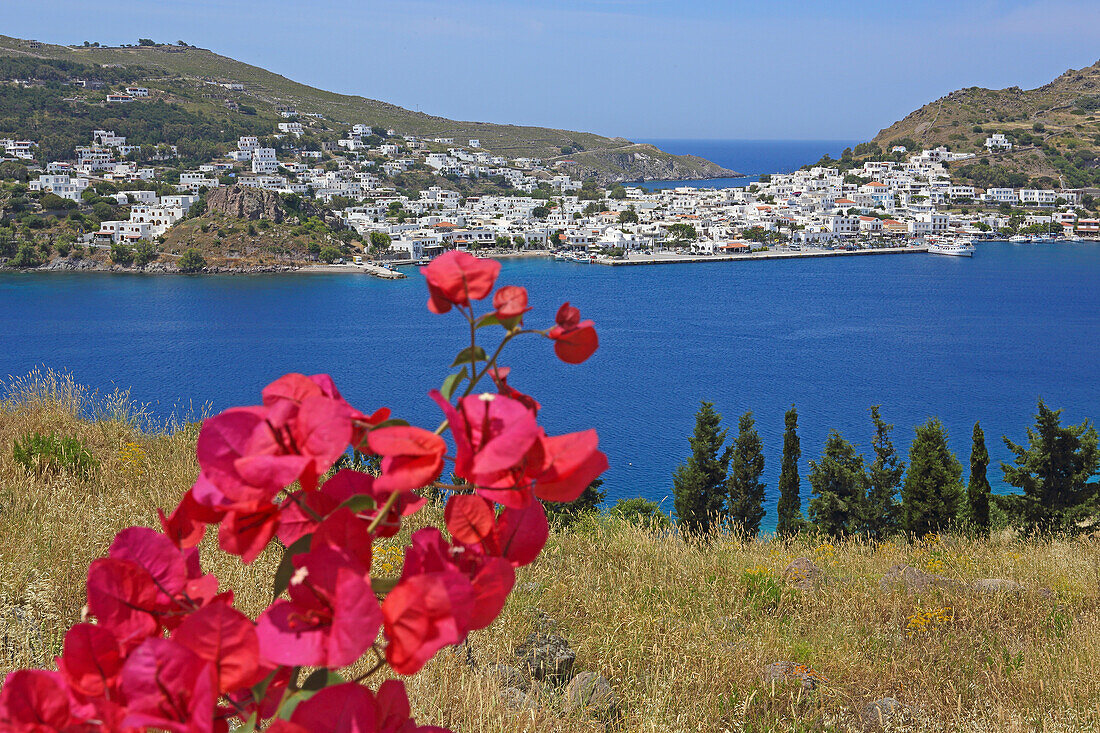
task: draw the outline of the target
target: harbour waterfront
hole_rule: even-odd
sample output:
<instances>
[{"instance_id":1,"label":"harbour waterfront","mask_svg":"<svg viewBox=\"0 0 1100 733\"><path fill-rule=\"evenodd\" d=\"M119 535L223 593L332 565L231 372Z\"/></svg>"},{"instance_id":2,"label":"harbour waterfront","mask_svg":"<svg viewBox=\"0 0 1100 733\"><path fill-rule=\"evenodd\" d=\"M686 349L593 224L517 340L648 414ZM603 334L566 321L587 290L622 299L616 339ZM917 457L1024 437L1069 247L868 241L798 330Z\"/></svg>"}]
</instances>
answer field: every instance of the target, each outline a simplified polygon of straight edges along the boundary
<instances>
[{"instance_id":1,"label":"harbour waterfront","mask_svg":"<svg viewBox=\"0 0 1100 733\"><path fill-rule=\"evenodd\" d=\"M638 496L659 500L668 496L672 470L684 458L699 399L713 400L730 428L744 410L753 410L767 451L768 512L764 528L772 526L784 411L793 402L801 414L803 491L808 467L833 427L869 454L869 405L880 404L900 449L907 450L914 425L937 414L949 429L952 448L965 464L973 421L982 420L993 460L989 476L1000 491L998 461L1009 459L999 436L1022 440L1039 395L1073 422L1100 415L1096 364L1100 363L1100 291L1095 287L1100 245L1093 243L1022 245L980 243L973 259L929 256L808 258L720 265L610 268L532 259L506 261L500 283L528 286L535 307L528 325L548 326L561 299L569 299L597 323L602 347L587 364L575 368L546 358L551 345L531 338L505 357L518 388L535 393L544 405L541 421L554 433L596 426L612 463L604 484L611 499ZM440 417L421 387L441 382L464 337L456 316L428 314L423 279L410 269L408 279L390 282L343 274L176 277L54 273L0 274L0 319L5 329L0 374L18 376L39 365L72 371L76 380L102 390L125 386L161 416L209 401L214 409L254 402L262 385L288 371L330 372L352 402L365 410L389 404L397 415L432 426Z\"/></svg>"}]
</instances>

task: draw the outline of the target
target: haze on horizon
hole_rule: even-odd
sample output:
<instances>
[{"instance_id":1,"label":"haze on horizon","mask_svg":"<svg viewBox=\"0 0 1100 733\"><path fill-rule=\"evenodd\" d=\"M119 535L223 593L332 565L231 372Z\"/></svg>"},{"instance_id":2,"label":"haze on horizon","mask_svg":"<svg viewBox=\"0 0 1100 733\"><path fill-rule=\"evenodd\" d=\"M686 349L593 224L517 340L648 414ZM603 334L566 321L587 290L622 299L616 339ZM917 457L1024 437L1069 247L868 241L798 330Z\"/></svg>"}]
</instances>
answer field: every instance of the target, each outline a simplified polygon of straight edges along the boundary
<instances>
[{"instance_id":1,"label":"haze on horizon","mask_svg":"<svg viewBox=\"0 0 1100 733\"><path fill-rule=\"evenodd\" d=\"M1100 15L1089 0L929 0L915 4L786 0L758 3L729 0L408 0L385 2L345 0L194 0L169 3L123 0L104 5L74 0L41 0L7 6L3 34L61 44L97 41L108 46L136 42L140 36L171 44L180 39L323 89L373 98L449 118L564 128L632 138L867 139L915 109L955 89L969 86L1034 88L1067 70L1096 62Z\"/></svg>"}]
</instances>

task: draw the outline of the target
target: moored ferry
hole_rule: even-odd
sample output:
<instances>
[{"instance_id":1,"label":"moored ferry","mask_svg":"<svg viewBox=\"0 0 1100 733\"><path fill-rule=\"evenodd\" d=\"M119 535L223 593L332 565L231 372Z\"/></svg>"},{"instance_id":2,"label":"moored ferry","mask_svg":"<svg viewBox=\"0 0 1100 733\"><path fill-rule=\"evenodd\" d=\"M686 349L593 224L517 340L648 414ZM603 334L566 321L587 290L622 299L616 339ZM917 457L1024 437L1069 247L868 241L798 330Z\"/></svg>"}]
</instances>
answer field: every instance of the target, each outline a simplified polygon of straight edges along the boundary
<instances>
[{"instance_id":1,"label":"moored ferry","mask_svg":"<svg viewBox=\"0 0 1100 733\"><path fill-rule=\"evenodd\" d=\"M972 257L974 252L974 248L972 240L964 238L956 238L954 239L929 240L927 250L929 253L942 255L953 256Z\"/></svg>"}]
</instances>

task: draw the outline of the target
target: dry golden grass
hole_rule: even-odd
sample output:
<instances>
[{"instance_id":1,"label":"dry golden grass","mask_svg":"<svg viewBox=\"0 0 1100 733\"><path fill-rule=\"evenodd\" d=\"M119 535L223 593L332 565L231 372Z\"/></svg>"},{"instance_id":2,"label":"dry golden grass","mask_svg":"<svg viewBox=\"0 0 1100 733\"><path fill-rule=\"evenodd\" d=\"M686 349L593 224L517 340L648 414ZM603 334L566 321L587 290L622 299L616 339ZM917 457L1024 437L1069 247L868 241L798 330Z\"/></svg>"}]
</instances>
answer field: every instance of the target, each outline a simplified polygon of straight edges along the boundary
<instances>
[{"instance_id":1,"label":"dry golden grass","mask_svg":"<svg viewBox=\"0 0 1100 733\"><path fill-rule=\"evenodd\" d=\"M1004 535L986 541L950 536L915 542L825 544L813 539L743 543L722 535L696 542L602 518L554 532L539 561L519 573L516 589L498 623L472 635L467 649L444 652L407 683L419 719L466 733L486 731L679 731L864 730L860 714L866 702L894 696L910 709L893 730L964 731L1074 731L1100 728L1100 609L1100 550L1087 540L1029 541ZM173 505L198 472L193 453L195 430L183 424L146 430L122 394L95 400L62 376L41 374L8 385L0 409L0 672L19 666L50 666L66 627L80 617L86 564L105 551L116 531L129 524L155 524L155 507ZM561 712L555 703L535 711L512 712L498 699L496 685L478 669L514 659L512 650L532 631L551 627L567 638L577 654L576 669L596 671L609 679L620 702L621 718L612 726ZM30 476L11 459L12 440L33 430L81 437L101 465L87 480L65 475ZM968 582L981 578L1013 578L1028 592L994 595L936 589L922 595L880 591L879 578L900 562ZM237 593L239 607L254 615L270 601L270 578L279 555L272 549L247 568L206 543L203 564ZM763 667L781 659L805 664L826 680L812 693L763 683ZM794 557L809 557L825 571L826 580L809 591L785 583L781 573ZM417 523L439 520L439 508L428 508Z\"/></svg>"}]
</instances>

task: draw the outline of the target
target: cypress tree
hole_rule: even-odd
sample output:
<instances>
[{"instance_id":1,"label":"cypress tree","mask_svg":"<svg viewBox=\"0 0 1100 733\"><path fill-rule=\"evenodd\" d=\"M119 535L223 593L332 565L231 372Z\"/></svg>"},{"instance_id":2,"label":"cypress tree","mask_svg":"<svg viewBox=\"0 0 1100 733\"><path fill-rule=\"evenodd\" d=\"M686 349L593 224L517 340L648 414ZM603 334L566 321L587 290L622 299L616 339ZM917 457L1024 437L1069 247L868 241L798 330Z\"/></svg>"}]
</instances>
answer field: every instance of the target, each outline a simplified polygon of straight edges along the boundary
<instances>
[{"instance_id":1,"label":"cypress tree","mask_svg":"<svg viewBox=\"0 0 1100 733\"><path fill-rule=\"evenodd\" d=\"M1023 495L1011 497L1009 507L1018 525L1041 532L1074 530L1076 522L1096 512L1100 483L1088 481L1096 475L1100 459L1097 430L1087 421L1077 425L1061 426L1061 410L1050 410L1040 398L1034 427L1027 430L1028 447L1017 445L1005 437L1004 442L1015 456L1015 465L1001 463L1006 483L1023 490Z\"/></svg>"},{"instance_id":2,"label":"cypress tree","mask_svg":"<svg viewBox=\"0 0 1100 733\"><path fill-rule=\"evenodd\" d=\"M801 456L800 441L797 431L797 423L798 417L796 409L793 405L785 414L785 426L781 470L779 481L779 498L777 506L778 519L776 532L779 537L789 537L799 533L804 523L801 512L800 481L798 470L798 464Z\"/></svg>"},{"instance_id":3,"label":"cypress tree","mask_svg":"<svg viewBox=\"0 0 1100 733\"><path fill-rule=\"evenodd\" d=\"M930 418L926 424L916 427L916 436L909 453L909 469L903 485L901 515L902 529L916 536L945 530L958 520L963 497L962 466L947 446L947 433L938 418Z\"/></svg>"},{"instance_id":4,"label":"cypress tree","mask_svg":"<svg viewBox=\"0 0 1100 733\"><path fill-rule=\"evenodd\" d=\"M987 478L987 468L990 460L985 443L984 433L981 428L980 423L976 422L973 431L969 479L967 489L967 519L973 529L983 535L988 534L990 527L990 506L991 488Z\"/></svg>"},{"instance_id":5,"label":"cypress tree","mask_svg":"<svg viewBox=\"0 0 1100 733\"><path fill-rule=\"evenodd\" d=\"M860 532L863 528L866 499L866 480L863 458L857 454L853 446L834 430L829 435L820 462L810 461L809 481L813 495L809 503L809 518L815 529L832 537L842 537Z\"/></svg>"},{"instance_id":6,"label":"cypress tree","mask_svg":"<svg viewBox=\"0 0 1100 733\"><path fill-rule=\"evenodd\" d=\"M900 487L905 468L903 463L899 461L897 453L890 437L893 425L885 423L880 417L879 406L871 406L871 416L875 431L872 442L875 458L868 470L868 487L866 528L871 537L880 539L893 533L897 529L899 510L896 495Z\"/></svg>"},{"instance_id":7,"label":"cypress tree","mask_svg":"<svg viewBox=\"0 0 1100 733\"><path fill-rule=\"evenodd\" d=\"M765 514L763 505L766 485L760 480L764 470L764 459L762 442L754 426L751 410L740 417L737 437L734 443L728 478L726 485L727 501L726 509L734 531L750 539L758 534L761 521Z\"/></svg>"},{"instance_id":8,"label":"cypress tree","mask_svg":"<svg viewBox=\"0 0 1100 733\"><path fill-rule=\"evenodd\" d=\"M674 506L680 525L685 531L695 533L706 533L717 515L722 511L724 500L724 486L730 458L730 448L723 449L728 431L720 430L721 416L713 408L713 404L703 401L696 415L696 423L693 435L688 439L692 452L687 461L676 469L673 475Z\"/></svg>"}]
</instances>

